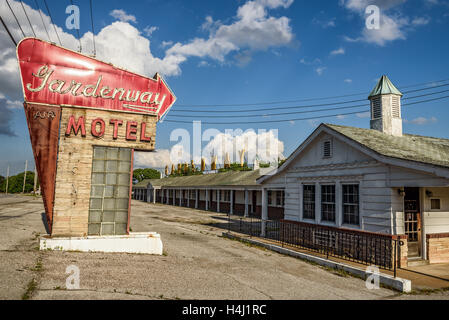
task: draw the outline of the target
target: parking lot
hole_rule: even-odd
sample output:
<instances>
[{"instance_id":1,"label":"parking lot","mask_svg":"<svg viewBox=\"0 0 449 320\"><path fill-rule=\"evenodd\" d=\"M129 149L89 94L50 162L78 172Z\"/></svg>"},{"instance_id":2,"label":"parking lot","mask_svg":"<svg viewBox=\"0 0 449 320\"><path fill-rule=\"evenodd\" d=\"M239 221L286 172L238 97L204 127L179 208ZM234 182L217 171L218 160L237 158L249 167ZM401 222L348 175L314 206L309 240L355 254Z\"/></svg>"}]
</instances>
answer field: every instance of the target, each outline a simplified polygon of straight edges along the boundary
<instances>
[{"instance_id":1,"label":"parking lot","mask_svg":"<svg viewBox=\"0 0 449 320\"><path fill-rule=\"evenodd\" d=\"M41 199L28 196L1 196L0 198L0 299L232 299L422 299L449 298L448 291L422 295L406 295L383 288L368 291L364 281L341 273L316 266L297 259L221 237L223 230L212 226L223 221L224 215L191 209L132 201L131 231L154 231L160 233L164 247L164 254L160 256L137 254L93 253L48 251L38 251L38 236L46 233L42 220L43 207ZM80 271L80 290L66 290L66 267L76 265Z\"/></svg>"}]
</instances>

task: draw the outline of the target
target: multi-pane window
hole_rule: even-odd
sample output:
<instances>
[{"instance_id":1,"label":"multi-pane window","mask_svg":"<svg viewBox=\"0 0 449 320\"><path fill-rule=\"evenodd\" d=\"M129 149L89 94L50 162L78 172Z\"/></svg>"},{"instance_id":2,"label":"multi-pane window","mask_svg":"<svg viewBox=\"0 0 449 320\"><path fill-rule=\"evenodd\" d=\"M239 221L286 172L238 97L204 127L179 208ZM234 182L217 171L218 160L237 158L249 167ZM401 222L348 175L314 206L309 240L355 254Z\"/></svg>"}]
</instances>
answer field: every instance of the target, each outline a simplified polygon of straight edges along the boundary
<instances>
[{"instance_id":1,"label":"multi-pane window","mask_svg":"<svg viewBox=\"0 0 449 320\"><path fill-rule=\"evenodd\" d=\"M267 194L268 205L271 205L272 203L272 192L273 191L269 190L268 189Z\"/></svg>"},{"instance_id":2,"label":"multi-pane window","mask_svg":"<svg viewBox=\"0 0 449 320\"><path fill-rule=\"evenodd\" d=\"M223 193L224 191L224 197L223 201L226 202L230 202L230 192L232 191L228 190L224 190Z\"/></svg>"},{"instance_id":3,"label":"multi-pane window","mask_svg":"<svg viewBox=\"0 0 449 320\"><path fill-rule=\"evenodd\" d=\"M303 185L303 218L310 219L315 219L315 185Z\"/></svg>"},{"instance_id":4,"label":"multi-pane window","mask_svg":"<svg viewBox=\"0 0 449 320\"><path fill-rule=\"evenodd\" d=\"M356 184L349 185L342 185L343 193L343 223L357 225L359 224L359 186Z\"/></svg>"},{"instance_id":5,"label":"multi-pane window","mask_svg":"<svg viewBox=\"0 0 449 320\"><path fill-rule=\"evenodd\" d=\"M94 146L93 152L91 186L90 202L89 206L88 235L119 235L127 233L128 213L130 180L131 158L131 150L127 148L119 148Z\"/></svg>"},{"instance_id":6,"label":"multi-pane window","mask_svg":"<svg viewBox=\"0 0 449 320\"><path fill-rule=\"evenodd\" d=\"M196 194L195 190L189 190L190 195L190 199L195 199L196 198Z\"/></svg>"},{"instance_id":7,"label":"multi-pane window","mask_svg":"<svg viewBox=\"0 0 449 320\"><path fill-rule=\"evenodd\" d=\"M336 207L335 202L335 185L322 185L321 188L321 219L322 221L326 221L335 222L335 211Z\"/></svg>"},{"instance_id":8,"label":"multi-pane window","mask_svg":"<svg viewBox=\"0 0 449 320\"><path fill-rule=\"evenodd\" d=\"M284 191L282 190L278 191L276 191L276 205L282 207L284 206Z\"/></svg>"}]
</instances>

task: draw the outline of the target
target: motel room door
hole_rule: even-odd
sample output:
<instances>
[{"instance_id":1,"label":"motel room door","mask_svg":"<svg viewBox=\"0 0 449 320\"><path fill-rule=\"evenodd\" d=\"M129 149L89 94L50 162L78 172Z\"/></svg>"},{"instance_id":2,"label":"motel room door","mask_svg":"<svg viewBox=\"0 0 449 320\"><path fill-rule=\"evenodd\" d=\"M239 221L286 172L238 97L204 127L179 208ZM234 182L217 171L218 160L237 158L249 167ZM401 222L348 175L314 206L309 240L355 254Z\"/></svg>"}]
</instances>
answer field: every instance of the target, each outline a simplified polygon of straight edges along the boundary
<instances>
[{"instance_id":1,"label":"motel room door","mask_svg":"<svg viewBox=\"0 0 449 320\"><path fill-rule=\"evenodd\" d=\"M420 257L422 252L421 247L421 216L420 209L419 192L419 188L405 188L404 207L404 223L405 233L408 237L408 257Z\"/></svg>"}]
</instances>

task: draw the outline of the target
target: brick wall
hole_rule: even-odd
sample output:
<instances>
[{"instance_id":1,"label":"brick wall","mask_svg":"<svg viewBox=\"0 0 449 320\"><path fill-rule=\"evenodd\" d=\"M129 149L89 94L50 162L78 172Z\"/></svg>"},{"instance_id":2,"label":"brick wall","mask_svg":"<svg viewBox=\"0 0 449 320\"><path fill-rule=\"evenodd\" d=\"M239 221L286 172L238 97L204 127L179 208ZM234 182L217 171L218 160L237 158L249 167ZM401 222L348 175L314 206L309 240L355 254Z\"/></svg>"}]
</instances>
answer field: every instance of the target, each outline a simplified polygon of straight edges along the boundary
<instances>
[{"instance_id":1,"label":"brick wall","mask_svg":"<svg viewBox=\"0 0 449 320\"><path fill-rule=\"evenodd\" d=\"M449 262L449 233L439 233L437 234L427 234L426 243L427 241L427 258L430 263L445 263Z\"/></svg>"}]
</instances>

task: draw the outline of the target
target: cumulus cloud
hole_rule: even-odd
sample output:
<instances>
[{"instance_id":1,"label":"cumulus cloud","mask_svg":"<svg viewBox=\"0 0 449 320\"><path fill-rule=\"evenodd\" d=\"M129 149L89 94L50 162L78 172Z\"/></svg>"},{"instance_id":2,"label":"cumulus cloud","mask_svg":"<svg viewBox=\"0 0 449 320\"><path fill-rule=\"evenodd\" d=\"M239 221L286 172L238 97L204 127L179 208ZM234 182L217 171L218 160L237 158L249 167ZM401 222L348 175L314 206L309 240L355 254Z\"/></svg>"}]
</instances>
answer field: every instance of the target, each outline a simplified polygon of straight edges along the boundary
<instances>
[{"instance_id":1,"label":"cumulus cloud","mask_svg":"<svg viewBox=\"0 0 449 320\"><path fill-rule=\"evenodd\" d=\"M437 118L433 116L429 118L422 117L418 117L414 119L410 120L405 119L403 120L405 123L409 123L417 125L424 125L433 123L437 122Z\"/></svg>"},{"instance_id":2,"label":"cumulus cloud","mask_svg":"<svg viewBox=\"0 0 449 320\"><path fill-rule=\"evenodd\" d=\"M411 22L409 17L403 15L397 10L400 5L406 2L406 0L340 0L340 4L350 11L358 14L363 21L365 20L365 9L370 5L375 5L379 7L380 11L380 24L378 29L369 29L365 27L365 23L363 23L363 28L360 36L354 37L345 36L346 41L355 42L361 41L374 44L381 46L385 46L389 42L397 40L405 40L409 31L413 30L413 27L421 26L429 23L427 18L416 17Z\"/></svg>"},{"instance_id":3,"label":"cumulus cloud","mask_svg":"<svg viewBox=\"0 0 449 320\"><path fill-rule=\"evenodd\" d=\"M334 50L333 49L330 53L330 55L341 55L345 54L345 49L342 47L339 48Z\"/></svg>"},{"instance_id":4,"label":"cumulus cloud","mask_svg":"<svg viewBox=\"0 0 449 320\"><path fill-rule=\"evenodd\" d=\"M277 163L278 158L284 159L284 145L282 141L278 139L277 130L261 130L257 132L253 130L242 131L240 128L235 130L228 130L224 133L218 131L213 134L211 140L206 143L203 147L200 155L195 155L187 149L191 145L180 143L176 144L170 149L162 149L155 152L136 152L135 157L136 166L142 167L163 168L180 163L189 163L192 158L196 164L200 164L202 158L204 158L207 165L211 165L211 160L213 156L217 156L217 163L220 167L224 163L227 152L231 162L240 162L240 153L244 148L245 152L245 161L250 164L254 164L255 158L262 162Z\"/></svg>"},{"instance_id":5,"label":"cumulus cloud","mask_svg":"<svg viewBox=\"0 0 449 320\"><path fill-rule=\"evenodd\" d=\"M149 38L152 34L152 33L159 29L158 27L154 26L148 26L144 28L144 32Z\"/></svg>"},{"instance_id":6,"label":"cumulus cloud","mask_svg":"<svg viewBox=\"0 0 449 320\"><path fill-rule=\"evenodd\" d=\"M258 50L265 50L271 47L282 46L291 43L294 37L290 25L290 20L284 16L277 18L273 17L268 14L268 9L272 9L280 7L286 8L290 6L293 0L256 0L247 2L237 9L236 21L227 25L215 22L212 17L208 16L202 26L203 30L210 30L209 38L196 38L184 44L179 42L175 44L167 50L166 55L180 56L185 59L190 56L204 58L206 57L223 62L228 54L242 50L246 50L250 52Z\"/></svg>"},{"instance_id":7,"label":"cumulus cloud","mask_svg":"<svg viewBox=\"0 0 449 320\"><path fill-rule=\"evenodd\" d=\"M130 22L137 23L137 20L135 16L133 15L127 14L124 10L120 9L114 9L114 10L110 12L110 15L116 19L117 19L123 22Z\"/></svg>"}]
</instances>

